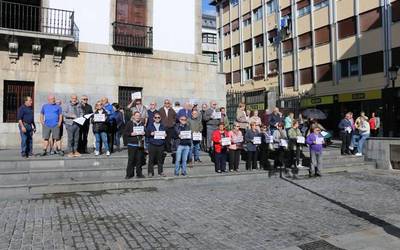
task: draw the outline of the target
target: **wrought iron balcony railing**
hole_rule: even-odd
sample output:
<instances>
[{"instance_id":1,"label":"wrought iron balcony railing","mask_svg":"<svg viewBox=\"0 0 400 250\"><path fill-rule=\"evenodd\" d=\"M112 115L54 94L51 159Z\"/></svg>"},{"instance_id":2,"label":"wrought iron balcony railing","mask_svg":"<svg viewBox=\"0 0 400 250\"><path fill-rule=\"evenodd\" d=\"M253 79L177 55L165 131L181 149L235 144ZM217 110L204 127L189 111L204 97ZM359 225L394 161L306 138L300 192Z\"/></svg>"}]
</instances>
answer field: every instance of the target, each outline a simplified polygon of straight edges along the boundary
<instances>
[{"instance_id":1,"label":"wrought iron balcony railing","mask_svg":"<svg viewBox=\"0 0 400 250\"><path fill-rule=\"evenodd\" d=\"M113 22L113 44L114 48L119 49L135 52L148 53L152 53L153 45L153 32L152 27L118 22Z\"/></svg>"},{"instance_id":2,"label":"wrought iron balcony railing","mask_svg":"<svg viewBox=\"0 0 400 250\"><path fill-rule=\"evenodd\" d=\"M0 0L0 30L8 30L21 31L31 33L62 37L67 37L73 39L76 43L79 36L79 30L74 21L74 12L66 10L48 8L24 4L16 3Z\"/></svg>"}]
</instances>

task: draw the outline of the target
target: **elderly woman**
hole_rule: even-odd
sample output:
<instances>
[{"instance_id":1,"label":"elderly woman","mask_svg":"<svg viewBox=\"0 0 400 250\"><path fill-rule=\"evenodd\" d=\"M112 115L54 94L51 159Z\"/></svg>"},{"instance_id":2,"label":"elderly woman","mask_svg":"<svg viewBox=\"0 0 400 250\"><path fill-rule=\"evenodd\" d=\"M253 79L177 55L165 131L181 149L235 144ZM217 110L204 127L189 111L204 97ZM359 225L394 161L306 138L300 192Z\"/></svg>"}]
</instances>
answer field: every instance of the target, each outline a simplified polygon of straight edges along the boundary
<instances>
[{"instance_id":1,"label":"elderly woman","mask_svg":"<svg viewBox=\"0 0 400 250\"><path fill-rule=\"evenodd\" d=\"M256 128L260 133L261 129L261 123L262 125L261 119L258 115L258 110L255 110L251 112L251 117L250 115L249 123L255 122L254 123L256 124Z\"/></svg>"},{"instance_id":2,"label":"elderly woman","mask_svg":"<svg viewBox=\"0 0 400 250\"><path fill-rule=\"evenodd\" d=\"M248 170L257 169L257 162L258 156L257 149L258 147L261 143L261 137L259 132L256 127L256 125L253 121L253 123L250 123L250 129L247 130L245 136L245 140L247 153L246 166L246 170Z\"/></svg>"},{"instance_id":3,"label":"elderly woman","mask_svg":"<svg viewBox=\"0 0 400 250\"><path fill-rule=\"evenodd\" d=\"M229 132L229 136L231 139L231 144L229 147L229 171L233 171L237 172L239 168L241 151L243 147L243 142L244 140L242 132L240 131L240 127L239 123L235 122L234 125L233 129Z\"/></svg>"},{"instance_id":4,"label":"elderly woman","mask_svg":"<svg viewBox=\"0 0 400 250\"><path fill-rule=\"evenodd\" d=\"M215 171L218 173L226 172L226 168L227 150L229 146L229 145L224 144L223 138L228 138L229 140L229 134L227 130L226 131L224 122L220 122L218 126L218 129L214 131L212 135L212 139L215 155Z\"/></svg>"},{"instance_id":5,"label":"elderly woman","mask_svg":"<svg viewBox=\"0 0 400 250\"><path fill-rule=\"evenodd\" d=\"M278 123L277 125L277 129L274 131L273 136L274 146L276 153L274 161L274 168L276 169L279 167L284 167L285 165L285 158L286 152L288 148L288 143L287 138L288 140L287 134L284 128L284 124L282 123Z\"/></svg>"},{"instance_id":6,"label":"elderly woman","mask_svg":"<svg viewBox=\"0 0 400 250\"><path fill-rule=\"evenodd\" d=\"M108 124L107 126L108 118L108 114L104 108L102 102L98 101L95 105L95 109L93 118L92 119L92 127L95 138L95 153L94 151L95 156L101 155L100 154L100 147L101 147L100 143L102 142L106 151L106 155L109 156L110 154L107 135Z\"/></svg>"},{"instance_id":7,"label":"elderly woman","mask_svg":"<svg viewBox=\"0 0 400 250\"><path fill-rule=\"evenodd\" d=\"M239 125L242 132L244 134L246 129L248 128L248 118L246 114L245 108L245 104L240 102L239 107L237 110L236 117L236 121Z\"/></svg>"}]
</instances>

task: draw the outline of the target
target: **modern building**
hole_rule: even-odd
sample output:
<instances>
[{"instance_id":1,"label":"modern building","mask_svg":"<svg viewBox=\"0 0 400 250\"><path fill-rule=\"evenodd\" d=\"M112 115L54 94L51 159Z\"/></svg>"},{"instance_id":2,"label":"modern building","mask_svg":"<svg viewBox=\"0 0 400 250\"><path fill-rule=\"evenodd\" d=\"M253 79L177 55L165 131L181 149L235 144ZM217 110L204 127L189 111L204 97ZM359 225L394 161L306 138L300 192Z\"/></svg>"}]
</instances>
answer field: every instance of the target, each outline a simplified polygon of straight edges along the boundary
<instances>
[{"instance_id":1,"label":"modern building","mask_svg":"<svg viewBox=\"0 0 400 250\"><path fill-rule=\"evenodd\" d=\"M211 62L216 63L218 62L217 53L217 33L216 16L214 15L209 15L203 14L202 19L202 54L205 56L209 56L211 61Z\"/></svg>"},{"instance_id":2,"label":"modern building","mask_svg":"<svg viewBox=\"0 0 400 250\"><path fill-rule=\"evenodd\" d=\"M17 108L21 105L24 96L31 95L34 99L35 120L38 120L42 104L46 103L47 95L52 93L65 102L72 93L88 95L92 104L104 95L111 101L126 105L130 102L132 92L141 91L145 105L155 99L160 106L165 98L198 103L207 102L213 99L225 104L225 85L215 63L211 63L208 57L202 56L202 13L200 0L67 0L20 0L8 1L0 0L0 148L17 147L19 141L14 139L18 133L16 121ZM40 143L40 131L34 142Z\"/></svg>"},{"instance_id":3,"label":"modern building","mask_svg":"<svg viewBox=\"0 0 400 250\"><path fill-rule=\"evenodd\" d=\"M374 111L381 113L385 108L385 101L382 96L389 83L388 70L394 64L400 65L400 0L229 0L212 0L210 4L215 5L217 13L219 63L221 72L225 73L226 83L229 89L227 98L230 99L230 93L236 94L245 92L255 100L249 103L249 108L260 109L277 105L286 109L300 110L309 107L317 107L327 112L329 117L326 122L336 128L337 122L346 111L351 110L356 114L363 110L369 114ZM400 107L396 108L398 117L400 113Z\"/></svg>"}]
</instances>

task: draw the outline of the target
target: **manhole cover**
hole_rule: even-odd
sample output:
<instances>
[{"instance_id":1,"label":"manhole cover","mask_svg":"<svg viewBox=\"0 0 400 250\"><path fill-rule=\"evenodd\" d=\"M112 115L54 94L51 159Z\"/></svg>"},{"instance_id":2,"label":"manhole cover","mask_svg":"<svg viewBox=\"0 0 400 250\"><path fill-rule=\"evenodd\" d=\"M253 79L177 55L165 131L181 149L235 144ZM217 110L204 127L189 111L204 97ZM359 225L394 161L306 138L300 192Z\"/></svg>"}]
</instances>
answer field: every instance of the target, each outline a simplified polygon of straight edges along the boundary
<instances>
[{"instance_id":1,"label":"manhole cover","mask_svg":"<svg viewBox=\"0 0 400 250\"><path fill-rule=\"evenodd\" d=\"M321 241L316 241L309 243L297 246L301 249L304 250L346 250L342 248L339 248L323 240L319 240Z\"/></svg>"}]
</instances>

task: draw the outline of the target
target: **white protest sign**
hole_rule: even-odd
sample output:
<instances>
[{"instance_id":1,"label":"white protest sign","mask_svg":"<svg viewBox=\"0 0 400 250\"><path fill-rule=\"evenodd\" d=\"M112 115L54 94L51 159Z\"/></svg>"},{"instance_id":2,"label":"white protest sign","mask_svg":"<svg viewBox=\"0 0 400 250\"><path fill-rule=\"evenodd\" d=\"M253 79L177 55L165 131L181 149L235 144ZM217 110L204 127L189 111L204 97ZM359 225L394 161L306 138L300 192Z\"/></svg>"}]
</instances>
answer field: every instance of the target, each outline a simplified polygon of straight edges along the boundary
<instances>
[{"instance_id":1,"label":"white protest sign","mask_svg":"<svg viewBox=\"0 0 400 250\"><path fill-rule=\"evenodd\" d=\"M193 141L202 141L202 133L198 132L194 132L193 135Z\"/></svg>"},{"instance_id":2,"label":"white protest sign","mask_svg":"<svg viewBox=\"0 0 400 250\"><path fill-rule=\"evenodd\" d=\"M88 114L84 115L84 118L88 119L94 114L92 113L90 114Z\"/></svg>"},{"instance_id":3,"label":"white protest sign","mask_svg":"<svg viewBox=\"0 0 400 250\"><path fill-rule=\"evenodd\" d=\"M324 137L328 135L328 133L324 131L321 131L321 135Z\"/></svg>"},{"instance_id":4,"label":"white protest sign","mask_svg":"<svg viewBox=\"0 0 400 250\"><path fill-rule=\"evenodd\" d=\"M253 138L253 144L258 145L262 144L261 143L261 137L257 137L259 136Z\"/></svg>"},{"instance_id":5,"label":"white protest sign","mask_svg":"<svg viewBox=\"0 0 400 250\"><path fill-rule=\"evenodd\" d=\"M222 113L220 112L214 112L213 114L213 118L216 119L221 119L222 117Z\"/></svg>"},{"instance_id":6,"label":"white protest sign","mask_svg":"<svg viewBox=\"0 0 400 250\"><path fill-rule=\"evenodd\" d=\"M301 136L297 136L297 143L300 144L305 144L305 137Z\"/></svg>"},{"instance_id":7,"label":"white protest sign","mask_svg":"<svg viewBox=\"0 0 400 250\"><path fill-rule=\"evenodd\" d=\"M165 139L166 135L166 132L164 131L154 131L154 139L161 139L161 140Z\"/></svg>"},{"instance_id":8,"label":"white protest sign","mask_svg":"<svg viewBox=\"0 0 400 250\"><path fill-rule=\"evenodd\" d=\"M140 135L144 134L144 126L134 126L133 129L133 133L137 134L135 135Z\"/></svg>"},{"instance_id":9,"label":"white protest sign","mask_svg":"<svg viewBox=\"0 0 400 250\"><path fill-rule=\"evenodd\" d=\"M94 114L94 119L93 117L94 122L105 122L106 118L105 114Z\"/></svg>"},{"instance_id":10,"label":"white protest sign","mask_svg":"<svg viewBox=\"0 0 400 250\"><path fill-rule=\"evenodd\" d=\"M280 146L283 147L288 147L288 141L284 139L281 139L280 142Z\"/></svg>"},{"instance_id":11,"label":"white protest sign","mask_svg":"<svg viewBox=\"0 0 400 250\"><path fill-rule=\"evenodd\" d=\"M131 99L134 100L138 99L142 99L142 97L141 92L135 92L131 94Z\"/></svg>"},{"instance_id":12,"label":"white protest sign","mask_svg":"<svg viewBox=\"0 0 400 250\"><path fill-rule=\"evenodd\" d=\"M87 120L83 117L80 117L73 120L73 121L78 124L81 125L83 125L86 121Z\"/></svg>"},{"instance_id":13,"label":"white protest sign","mask_svg":"<svg viewBox=\"0 0 400 250\"><path fill-rule=\"evenodd\" d=\"M229 137L225 137L221 139L221 142L222 146L227 146L231 145L231 139Z\"/></svg>"},{"instance_id":14,"label":"white protest sign","mask_svg":"<svg viewBox=\"0 0 400 250\"><path fill-rule=\"evenodd\" d=\"M324 138L322 137L317 137L316 140L316 144L323 144L324 142Z\"/></svg>"},{"instance_id":15,"label":"white protest sign","mask_svg":"<svg viewBox=\"0 0 400 250\"><path fill-rule=\"evenodd\" d=\"M243 136L238 136L234 139L234 143L242 143L243 141Z\"/></svg>"},{"instance_id":16,"label":"white protest sign","mask_svg":"<svg viewBox=\"0 0 400 250\"><path fill-rule=\"evenodd\" d=\"M189 129L188 131L181 131L180 134L180 138L183 139L191 139L192 133Z\"/></svg>"}]
</instances>

